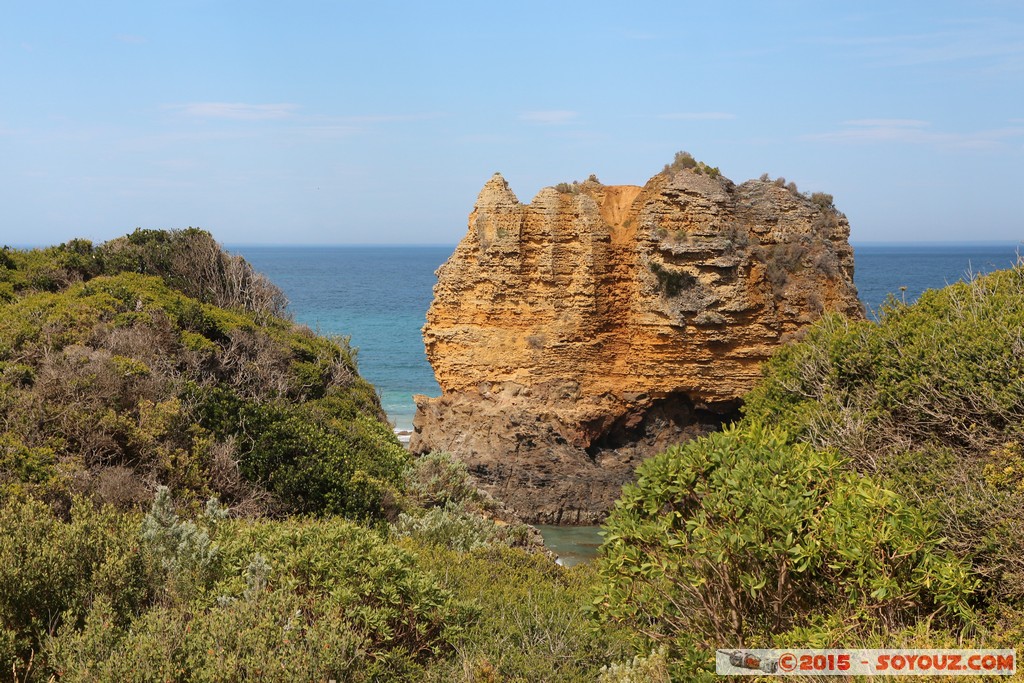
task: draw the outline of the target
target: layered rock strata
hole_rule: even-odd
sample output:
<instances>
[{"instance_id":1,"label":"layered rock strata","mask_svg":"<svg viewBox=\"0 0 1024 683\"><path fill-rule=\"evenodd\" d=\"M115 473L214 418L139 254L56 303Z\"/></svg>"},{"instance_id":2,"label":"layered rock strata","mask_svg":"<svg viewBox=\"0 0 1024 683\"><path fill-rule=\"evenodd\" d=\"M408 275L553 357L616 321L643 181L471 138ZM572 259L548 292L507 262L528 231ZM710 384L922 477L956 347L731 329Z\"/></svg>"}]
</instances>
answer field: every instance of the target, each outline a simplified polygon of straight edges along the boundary
<instances>
[{"instance_id":1,"label":"layered rock strata","mask_svg":"<svg viewBox=\"0 0 1024 683\"><path fill-rule=\"evenodd\" d=\"M701 164L693 168L667 169L642 186L605 186L594 180L540 191L530 204L521 204L498 173L486 183L469 218L469 231L440 270L424 332L427 354L443 392L439 398L418 397L412 451L446 450L464 461L488 490L533 522L579 524L600 522L640 461L672 443L699 435L735 416L740 400L760 376L759 366L777 346L828 311L863 316L853 281L853 259L847 219L832 206L830 195L803 196L772 181L756 180L737 185Z\"/></svg>"}]
</instances>

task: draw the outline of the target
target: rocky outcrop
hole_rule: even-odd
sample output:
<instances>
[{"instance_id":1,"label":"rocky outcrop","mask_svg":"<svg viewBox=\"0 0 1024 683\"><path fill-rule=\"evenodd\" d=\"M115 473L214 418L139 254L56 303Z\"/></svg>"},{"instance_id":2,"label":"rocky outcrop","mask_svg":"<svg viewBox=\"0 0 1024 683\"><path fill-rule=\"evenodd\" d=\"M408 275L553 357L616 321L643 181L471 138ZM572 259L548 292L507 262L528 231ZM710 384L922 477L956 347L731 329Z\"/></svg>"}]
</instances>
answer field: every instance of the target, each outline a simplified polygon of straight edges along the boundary
<instances>
[{"instance_id":1,"label":"rocky outcrop","mask_svg":"<svg viewBox=\"0 0 1024 683\"><path fill-rule=\"evenodd\" d=\"M503 178L497 174L486 183L469 218L469 231L440 270L424 332L427 354L443 392L441 398L418 397L412 451L446 450L465 461L476 478L531 522L594 523L603 517L640 461L668 445L713 429L735 415L741 398L760 376L759 366L778 345L829 310L862 316L854 284L848 222L823 193L807 197L771 181L755 180L736 185L700 163L690 168L667 168L643 186L604 186L595 180L541 190L529 205L520 203Z\"/></svg>"}]
</instances>

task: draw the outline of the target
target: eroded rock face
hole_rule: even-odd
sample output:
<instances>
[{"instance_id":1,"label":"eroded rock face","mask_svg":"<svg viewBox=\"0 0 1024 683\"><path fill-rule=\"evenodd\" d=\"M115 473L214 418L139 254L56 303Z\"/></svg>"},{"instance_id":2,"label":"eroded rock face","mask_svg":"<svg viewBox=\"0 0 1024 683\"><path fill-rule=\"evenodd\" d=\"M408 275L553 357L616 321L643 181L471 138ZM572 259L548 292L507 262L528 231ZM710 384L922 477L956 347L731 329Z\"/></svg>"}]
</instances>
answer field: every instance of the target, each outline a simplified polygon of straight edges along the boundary
<instances>
[{"instance_id":1,"label":"eroded rock face","mask_svg":"<svg viewBox=\"0 0 1024 683\"><path fill-rule=\"evenodd\" d=\"M769 181L732 182L693 168L659 173L644 186L605 186L590 180L562 192L546 187L528 204L522 205L499 174L487 181L469 218L469 232L440 270L424 332L427 354L444 394L438 398L418 397L412 451L446 450L465 461L482 484L532 522L591 524L602 519L639 462L670 444L699 435L734 417L740 400L760 376L759 364L781 343L828 311L863 316L853 283L853 252L848 243L849 225L825 194L807 198Z\"/></svg>"}]
</instances>

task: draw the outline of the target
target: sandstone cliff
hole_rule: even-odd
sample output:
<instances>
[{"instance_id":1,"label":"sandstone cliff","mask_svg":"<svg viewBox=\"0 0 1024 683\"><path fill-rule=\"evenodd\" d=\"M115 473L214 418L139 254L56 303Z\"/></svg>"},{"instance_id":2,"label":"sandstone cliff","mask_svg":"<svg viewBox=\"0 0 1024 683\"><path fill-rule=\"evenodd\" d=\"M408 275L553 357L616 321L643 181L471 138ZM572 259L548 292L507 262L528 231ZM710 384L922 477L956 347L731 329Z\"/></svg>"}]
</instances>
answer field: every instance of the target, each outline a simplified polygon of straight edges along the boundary
<instances>
[{"instance_id":1,"label":"sandstone cliff","mask_svg":"<svg viewBox=\"0 0 1024 683\"><path fill-rule=\"evenodd\" d=\"M530 521L556 523L592 523L602 519L639 461L669 444L710 430L735 414L740 398L760 376L759 366L780 343L828 310L863 315L852 280L853 260L848 223L825 194L808 198L771 181L755 180L736 185L700 163L690 168L668 168L641 186L604 186L595 180L541 190L529 205L520 203L503 178L497 174L486 183L470 216L468 233L440 270L424 332L427 354L444 394L438 398L417 397L413 451L446 450L467 462L473 475Z\"/></svg>"}]
</instances>

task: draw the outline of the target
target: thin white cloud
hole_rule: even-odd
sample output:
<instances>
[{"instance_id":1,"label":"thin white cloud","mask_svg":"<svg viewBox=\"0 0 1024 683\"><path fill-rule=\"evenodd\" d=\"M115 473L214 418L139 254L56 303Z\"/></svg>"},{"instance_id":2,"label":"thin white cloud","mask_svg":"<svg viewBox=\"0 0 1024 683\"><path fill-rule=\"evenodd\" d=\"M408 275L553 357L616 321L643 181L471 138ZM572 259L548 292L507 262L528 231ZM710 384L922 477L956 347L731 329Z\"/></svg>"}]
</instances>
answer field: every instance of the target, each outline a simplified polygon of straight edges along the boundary
<instances>
[{"instance_id":1,"label":"thin white cloud","mask_svg":"<svg viewBox=\"0 0 1024 683\"><path fill-rule=\"evenodd\" d=\"M384 123L411 122L435 119L444 117L439 113L420 113L418 114L388 114L366 115L358 115L338 118L339 121L355 124L366 123Z\"/></svg>"},{"instance_id":2,"label":"thin white cloud","mask_svg":"<svg viewBox=\"0 0 1024 683\"><path fill-rule=\"evenodd\" d=\"M1024 137L1024 126L1011 126L993 129L965 132L955 132L934 130L929 122L915 119L860 119L843 122L843 127L836 131L802 136L803 140L833 143L863 144L888 143L925 145L947 148L995 148L1009 140Z\"/></svg>"},{"instance_id":3,"label":"thin white cloud","mask_svg":"<svg viewBox=\"0 0 1024 683\"><path fill-rule=\"evenodd\" d=\"M289 103L261 104L212 102L201 102L169 106L174 109L189 117L246 121L282 120L292 117L299 110L299 105Z\"/></svg>"},{"instance_id":4,"label":"thin white cloud","mask_svg":"<svg viewBox=\"0 0 1024 683\"><path fill-rule=\"evenodd\" d=\"M130 34L119 34L114 37L119 42L130 44L143 44L147 42L145 38L141 36Z\"/></svg>"},{"instance_id":5,"label":"thin white cloud","mask_svg":"<svg viewBox=\"0 0 1024 683\"><path fill-rule=\"evenodd\" d=\"M842 125L851 126L877 128L924 128L930 125L928 121L916 119L878 118L873 119L859 119L844 121Z\"/></svg>"},{"instance_id":6,"label":"thin white cloud","mask_svg":"<svg viewBox=\"0 0 1024 683\"><path fill-rule=\"evenodd\" d=\"M644 41L652 41L657 39L657 35L647 32L630 30L625 32L624 36L627 40Z\"/></svg>"},{"instance_id":7,"label":"thin white cloud","mask_svg":"<svg viewBox=\"0 0 1024 683\"><path fill-rule=\"evenodd\" d=\"M363 129L354 125L323 123L325 124L307 125L298 126L293 129L293 133L305 137L327 139L337 139L359 134Z\"/></svg>"},{"instance_id":8,"label":"thin white cloud","mask_svg":"<svg viewBox=\"0 0 1024 683\"><path fill-rule=\"evenodd\" d=\"M1024 68L1024 24L1003 19L981 18L940 24L934 32L865 36L850 38L824 38L813 41L850 48L859 58L873 62L875 66L893 67L960 64L979 73L999 74L1018 73Z\"/></svg>"},{"instance_id":9,"label":"thin white cloud","mask_svg":"<svg viewBox=\"0 0 1024 683\"><path fill-rule=\"evenodd\" d=\"M445 115L438 113L413 113L411 114L382 114L356 115L336 117L328 116L300 116L295 118L292 129L294 133L305 137L326 138L341 138L359 134L372 126L392 124L413 123L441 118Z\"/></svg>"},{"instance_id":10,"label":"thin white cloud","mask_svg":"<svg viewBox=\"0 0 1024 683\"><path fill-rule=\"evenodd\" d=\"M213 102L199 102L195 103L164 105L164 109L174 111L186 117L200 119L214 119L234 121L274 121L287 123L297 131L310 135L323 135L327 137L336 137L357 132L363 127L380 124L415 122L441 118L441 113L379 114L340 116L306 115L300 113L301 105L290 103L260 104Z\"/></svg>"},{"instance_id":11,"label":"thin white cloud","mask_svg":"<svg viewBox=\"0 0 1024 683\"><path fill-rule=\"evenodd\" d=\"M725 112L678 112L659 115L658 118L665 120L688 120L695 121L704 120L708 121L715 120L734 120L738 117L734 114Z\"/></svg>"},{"instance_id":12,"label":"thin white cloud","mask_svg":"<svg viewBox=\"0 0 1024 683\"><path fill-rule=\"evenodd\" d=\"M524 112L520 114L519 119L527 122L544 125L560 125L568 123L574 120L578 117L578 112L565 110L546 110L544 111L534 111Z\"/></svg>"}]
</instances>

